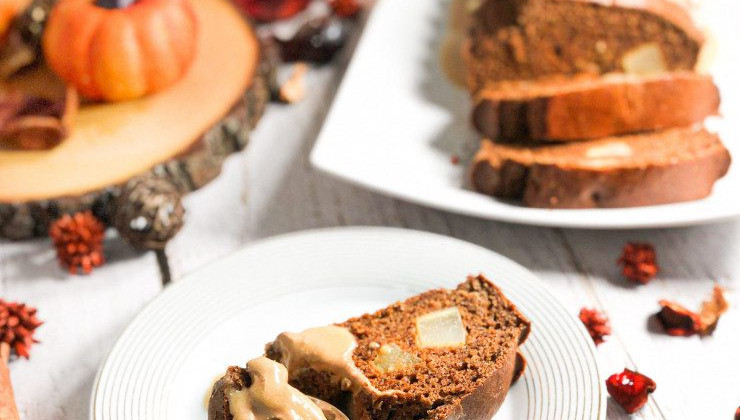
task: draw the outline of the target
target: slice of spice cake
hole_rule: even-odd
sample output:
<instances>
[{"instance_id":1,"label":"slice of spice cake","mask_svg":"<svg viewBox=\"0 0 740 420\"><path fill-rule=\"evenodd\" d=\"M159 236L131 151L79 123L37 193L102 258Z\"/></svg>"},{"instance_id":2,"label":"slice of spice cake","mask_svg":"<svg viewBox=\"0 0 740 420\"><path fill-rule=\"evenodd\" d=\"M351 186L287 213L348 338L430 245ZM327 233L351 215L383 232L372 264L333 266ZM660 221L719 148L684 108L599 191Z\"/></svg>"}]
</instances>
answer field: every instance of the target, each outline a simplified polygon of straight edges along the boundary
<instances>
[{"instance_id":1,"label":"slice of spice cake","mask_svg":"<svg viewBox=\"0 0 740 420\"><path fill-rule=\"evenodd\" d=\"M513 380L521 374L525 360L516 351L530 331L530 323L495 285L482 276L469 278L453 290L431 290L373 313L350 319L341 324L310 329L300 333L284 333L266 347L267 356L284 364L289 370L289 382L304 393L323 399L344 409L353 420L428 419L488 419L497 411L504 399Z\"/></svg>"}]
</instances>

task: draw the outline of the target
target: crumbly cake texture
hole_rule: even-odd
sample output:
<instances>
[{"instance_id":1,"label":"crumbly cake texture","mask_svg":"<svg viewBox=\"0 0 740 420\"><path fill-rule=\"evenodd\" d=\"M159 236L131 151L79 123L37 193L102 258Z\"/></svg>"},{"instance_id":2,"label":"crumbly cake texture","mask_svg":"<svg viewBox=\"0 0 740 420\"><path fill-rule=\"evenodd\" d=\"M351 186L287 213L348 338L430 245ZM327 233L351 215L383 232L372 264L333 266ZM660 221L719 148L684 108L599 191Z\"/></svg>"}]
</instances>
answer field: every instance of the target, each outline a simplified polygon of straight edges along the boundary
<instances>
[{"instance_id":1,"label":"crumbly cake texture","mask_svg":"<svg viewBox=\"0 0 740 420\"><path fill-rule=\"evenodd\" d=\"M357 420L424 419L479 419L491 417L502 403L513 379L521 373L524 361L517 354L517 348L526 338L530 330L530 323L504 295L500 290L483 276L471 277L453 290L432 290L392 305L377 312L350 319L338 325L347 328L355 337L358 343L353 355L353 362L365 375L376 390L365 387L354 393L345 391L348 387L326 373L308 369L291 373L290 383L308 395L312 395L344 408ZM464 346L445 348L419 348L416 341L415 321L418 316L449 307L458 307L468 336ZM378 356L379 346L392 343L421 360L413 367L381 374L373 364L373 360ZM279 361L281 355L268 345L267 356Z\"/></svg>"},{"instance_id":2,"label":"crumbly cake texture","mask_svg":"<svg viewBox=\"0 0 740 420\"><path fill-rule=\"evenodd\" d=\"M704 38L684 8L667 0L484 0L474 17L469 40L464 49L469 74L468 83L472 92L476 92L490 81L525 79L529 80L554 75L575 75L581 73L600 74L622 71L622 59L628 52L650 43L656 43L662 52L667 70L694 70Z\"/></svg>"},{"instance_id":3,"label":"crumbly cake texture","mask_svg":"<svg viewBox=\"0 0 740 420\"><path fill-rule=\"evenodd\" d=\"M556 77L535 81L519 81L491 83L475 96L472 117L473 124L482 135L490 139L528 143L542 140L561 141L571 141L597 138L685 126L701 122L708 116L717 114L720 102L720 95L710 76L684 71L647 76L613 74L603 77Z\"/></svg>"},{"instance_id":4,"label":"crumbly cake texture","mask_svg":"<svg viewBox=\"0 0 740 420\"><path fill-rule=\"evenodd\" d=\"M233 420L230 408L228 395L232 390L237 391L251 386L251 379L248 372L244 368L236 366L230 366L227 370L226 374L215 383L211 394L208 406L208 420Z\"/></svg>"},{"instance_id":5,"label":"crumbly cake texture","mask_svg":"<svg viewBox=\"0 0 740 420\"><path fill-rule=\"evenodd\" d=\"M700 128L680 128L643 134L613 137L582 142L540 144L534 147L496 143L485 139L472 163L471 182L477 191L500 198L521 199L525 205L533 207L567 208L620 207L641 206L695 200L709 195L715 182L726 174L731 162L730 154L716 135Z\"/></svg>"}]
</instances>

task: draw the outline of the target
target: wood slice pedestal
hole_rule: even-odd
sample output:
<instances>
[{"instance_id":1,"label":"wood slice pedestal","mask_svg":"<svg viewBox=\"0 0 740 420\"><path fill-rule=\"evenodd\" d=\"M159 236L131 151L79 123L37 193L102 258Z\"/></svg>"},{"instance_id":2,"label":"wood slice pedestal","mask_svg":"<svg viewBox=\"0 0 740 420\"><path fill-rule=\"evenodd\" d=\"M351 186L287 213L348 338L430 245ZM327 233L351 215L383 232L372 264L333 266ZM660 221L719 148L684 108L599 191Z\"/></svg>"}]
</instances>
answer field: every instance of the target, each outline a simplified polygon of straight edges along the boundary
<instances>
[{"instance_id":1,"label":"wood slice pedestal","mask_svg":"<svg viewBox=\"0 0 740 420\"><path fill-rule=\"evenodd\" d=\"M65 213L89 209L107 223L114 212L113 204L123 184L135 177L150 174L166 178L183 194L201 187L217 176L225 159L232 153L243 149L270 96L271 65L265 60L255 33L237 10L226 0L198 0L193 2L200 28L198 50L194 63L184 78L166 90L139 100L117 103L86 103L81 106L74 123L71 135L55 148L42 151L24 151L0 149L0 238L23 239L46 234L49 223ZM28 90L50 89L59 83L47 69L41 68L8 81L5 85Z\"/></svg>"}]
</instances>

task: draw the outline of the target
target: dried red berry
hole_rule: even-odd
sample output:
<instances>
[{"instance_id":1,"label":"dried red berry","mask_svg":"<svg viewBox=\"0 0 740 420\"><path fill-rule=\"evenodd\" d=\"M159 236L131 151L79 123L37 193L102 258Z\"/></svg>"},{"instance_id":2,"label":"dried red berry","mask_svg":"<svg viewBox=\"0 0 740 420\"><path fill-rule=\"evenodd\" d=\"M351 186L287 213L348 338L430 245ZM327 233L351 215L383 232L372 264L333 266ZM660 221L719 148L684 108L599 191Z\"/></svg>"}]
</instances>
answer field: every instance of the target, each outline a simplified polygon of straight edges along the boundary
<instances>
[{"instance_id":1,"label":"dried red berry","mask_svg":"<svg viewBox=\"0 0 740 420\"><path fill-rule=\"evenodd\" d=\"M734 419L736 420L740 420L740 405L736 410Z\"/></svg>"},{"instance_id":2,"label":"dried red berry","mask_svg":"<svg viewBox=\"0 0 740 420\"><path fill-rule=\"evenodd\" d=\"M656 254L653 246L647 243L627 243L624 247L622 255L617 263L623 265L622 272L623 276L630 281L643 284L647 284L652 279L656 276L659 271Z\"/></svg>"},{"instance_id":3,"label":"dried red berry","mask_svg":"<svg viewBox=\"0 0 740 420\"><path fill-rule=\"evenodd\" d=\"M348 18L353 17L357 15L361 9L361 7L357 0L330 0L329 3L335 14L341 17Z\"/></svg>"},{"instance_id":4,"label":"dried red berry","mask_svg":"<svg viewBox=\"0 0 740 420\"><path fill-rule=\"evenodd\" d=\"M238 5L250 16L260 21L266 22L289 18L294 15L303 10L307 7L309 0L235 0Z\"/></svg>"},{"instance_id":5,"label":"dried red berry","mask_svg":"<svg viewBox=\"0 0 740 420\"><path fill-rule=\"evenodd\" d=\"M458 155L454 154L451 157L451 163L455 165L458 165L460 162L460 158Z\"/></svg>"},{"instance_id":6,"label":"dried red berry","mask_svg":"<svg viewBox=\"0 0 740 420\"><path fill-rule=\"evenodd\" d=\"M76 213L72 215L66 214L51 224L49 233L53 241L60 264L74 274L81 270L84 274L89 274L94 267L100 266L104 263L103 242L105 227L90 211Z\"/></svg>"},{"instance_id":7,"label":"dried red berry","mask_svg":"<svg viewBox=\"0 0 740 420\"><path fill-rule=\"evenodd\" d=\"M0 299L0 341L7 343L15 352L20 357L29 358L29 351L33 344L38 342L33 336L36 329L43 324L36 316L37 310L22 303L8 302Z\"/></svg>"},{"instance_id":8,"label":"dried red berry","mask_svg":"<svg viewBox=\"0 0 740 420\"><path fill-rule=\"evenodd\" d=\"M715 286L712 295L709 300L703 302L699 313L694 312L675 302L664 300L658 301L661 308L657 315L658 320L660 321L667 334L675 336L690 336L696 334L706 335L712 333L717 326L720 316L728 309L729 305L724 296L724 290L719 286Z\"/></svg>"},{"instance_id":9,"label":"dried red berry","mask_svg":"<svg viewBox=\"0 0 740 420\"><path fill-rule=\"evenodd\" d=\"M631 414L639 410L647 401L648 395L655 391L656 385L654 381L646 376L628 369L624 369L622 373L611 375L606 382L607 390L614 400L623 407L626 412Z\"/></svg>"},{"instance_id":10,"label":"dried red berry","mask_svg":"<svg viewBox=\"0 0 740 420\"><path fill-rule=\"evenodd\" d=\"M604 342L604 337L611 334L611 327L608 318L604 313L594 309L582 308L579 314L579 318L583 322L596 345L598 345Z\"/></svg>"}]
</instances>

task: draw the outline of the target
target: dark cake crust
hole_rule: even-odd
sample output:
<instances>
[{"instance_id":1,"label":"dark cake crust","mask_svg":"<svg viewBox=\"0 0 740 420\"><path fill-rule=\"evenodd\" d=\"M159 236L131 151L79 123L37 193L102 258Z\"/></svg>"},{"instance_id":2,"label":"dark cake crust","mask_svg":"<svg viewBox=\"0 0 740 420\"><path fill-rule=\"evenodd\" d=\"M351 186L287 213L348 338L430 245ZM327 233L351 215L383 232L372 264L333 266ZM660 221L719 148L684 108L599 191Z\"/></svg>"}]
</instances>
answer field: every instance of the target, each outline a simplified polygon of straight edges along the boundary
<instances>
[{"instance_id":1,"label":"dark cake crust","mask_svg":"<svg viewBox=\"0 0 740 420\"><path fill-rule=\"evenodd\" d=\"M676 127L684 127L704 120L707 116L717 114L720 102L720 95L710 76L687 72L679 72L662 75L645 77L616 76L603 78L584 77L569 80L561 78L538 82L503 82L487 87L476 95L472 118L473 125L484 136L491 139L528 143L545 140L566 141L589 139Z\"/></svg>"},{"instance_id":2,"label":"dark cake crust","mask_svg":"<svg viewBox=\"0 0 740 420\"><path fill-rule=\"evenodd\" d=\"M476 92L492 81L513 80L532 80L555 75L600 74L622 71L622 59L628 52L646 44L655 43L660 47L668 70L694 70L704 40L700 30L695 26L684 8L668 0L485 0L474 17L469 39L463 50L469 74L468 83L471 91Z\"/></svg>"},{"instance_id":3,"label":"dark cake crust","mask_svg":"<svg viewBox=\"0 0 740 420\"><path fill-rule=\"evenodd\" d=\"M608 138L586 142L546 145L528 148L514 145L504 145L485 140L472 165L471 174L472 184L477 191L497 197L522 200L526 206L556 208L633 207L694 200L709 196L715 182L727 173L731 160L730 155L717 136L704 130L690 129L674 129L660 132L640 135ZM630 145L635 151L635 156L606 162L602 165L589 164L583 153L590 147L616 143Z\"/></svg>"}]
</instances>

